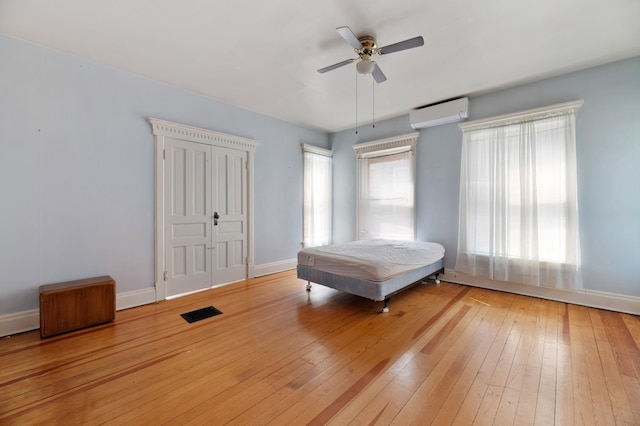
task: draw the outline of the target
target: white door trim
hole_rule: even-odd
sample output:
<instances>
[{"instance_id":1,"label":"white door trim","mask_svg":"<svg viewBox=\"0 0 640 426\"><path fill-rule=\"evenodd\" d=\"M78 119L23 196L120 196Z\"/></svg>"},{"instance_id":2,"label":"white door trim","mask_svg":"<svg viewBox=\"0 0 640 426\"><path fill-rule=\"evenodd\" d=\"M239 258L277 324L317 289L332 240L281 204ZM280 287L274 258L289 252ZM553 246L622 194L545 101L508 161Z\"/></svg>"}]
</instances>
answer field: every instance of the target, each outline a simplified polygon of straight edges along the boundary
<instances>
[{"instance_id":1,"label":"white door trim","mask_svg":"<svg viewBox=\"0 0 640 426\"><path fill-rule=\"evenodd\" d=\"M165 138L178 139L238 150L247 151L247 192L248 200L247 205L247 278L253 278L255 274L253 229L254 223L254 210L253 206L254 192L253 178L254 174L254 152L259 142L255 140L190 126L149 117L155 140L155 250L155 275L156 301L163 300L167 297L167 291L164 276L166 270L165 261L165 248L163 228L164 224L164 160Z\"/></svg>"}]
</instances>

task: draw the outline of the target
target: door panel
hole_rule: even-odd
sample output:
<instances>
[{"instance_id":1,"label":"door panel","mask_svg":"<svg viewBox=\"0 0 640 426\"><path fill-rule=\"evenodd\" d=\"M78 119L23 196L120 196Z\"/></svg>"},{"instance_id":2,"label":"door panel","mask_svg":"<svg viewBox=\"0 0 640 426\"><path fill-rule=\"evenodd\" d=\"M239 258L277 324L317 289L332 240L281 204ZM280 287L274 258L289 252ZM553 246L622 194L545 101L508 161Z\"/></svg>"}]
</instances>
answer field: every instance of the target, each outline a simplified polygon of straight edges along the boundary
<instances>
[{"instance_id":1,"label":"door panel","mask_svg":"<svg viewBox=\"0 0 640 426\"><path fill-rule=\"evenodd\" d=\"M246 279L247 267L246 261L247 255L247 169L246 164L247 152L217 147L213 147L212 159L213 169L212 173L215 181L213 193L213 211L219 213L219 218L213 232L213 236L216 252L213 275L214 284L226 283Z\"/></svg>"},{"instance_id":2,"label":"door panel","mask_svg":"<svg viewBox=\"0 0 640 426\"><path fill-rule=\"evenodd\" d=\"M209 288L212 281L211 255L209 250L211 239L211 146L174 139L167 139L165 147L165 225L164 230L165 236L167 280L167 295L172 296L183 293Z\"/></svg>"}]
</instances>

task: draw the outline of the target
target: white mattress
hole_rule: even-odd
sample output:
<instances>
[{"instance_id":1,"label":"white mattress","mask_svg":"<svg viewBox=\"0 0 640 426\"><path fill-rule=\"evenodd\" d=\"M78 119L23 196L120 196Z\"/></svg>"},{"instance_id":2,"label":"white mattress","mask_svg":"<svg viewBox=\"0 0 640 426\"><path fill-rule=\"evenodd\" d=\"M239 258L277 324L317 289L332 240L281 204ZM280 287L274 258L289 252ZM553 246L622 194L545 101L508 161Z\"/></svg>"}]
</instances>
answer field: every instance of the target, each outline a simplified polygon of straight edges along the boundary
<instances>
[{"instance_id":1,"label":"white mattress","mask_svg":"<svg viewBox=\"0 0 640 426\"><path fill-rule=\"evenodd\" d=\"M405 272L434 263L444 257L444 247L438 243L384 240L362 240L348 243L340 243L324 246L303 249L298 254L298 264L333 274L372 281L384 281Z\"/></svg>"}]
</instances>

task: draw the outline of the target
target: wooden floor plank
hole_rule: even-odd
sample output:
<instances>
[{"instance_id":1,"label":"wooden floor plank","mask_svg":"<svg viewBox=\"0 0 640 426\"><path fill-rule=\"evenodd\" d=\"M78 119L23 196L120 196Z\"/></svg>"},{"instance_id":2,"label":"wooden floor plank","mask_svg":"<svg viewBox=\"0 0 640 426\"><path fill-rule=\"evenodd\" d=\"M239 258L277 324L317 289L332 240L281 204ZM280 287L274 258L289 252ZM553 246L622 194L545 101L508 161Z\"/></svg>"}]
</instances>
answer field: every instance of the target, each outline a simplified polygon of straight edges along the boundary
<instances>
[{"instance_id":1,"label":"wooden floor plank","mask_svg":"<svg viewBox=\"0 0 640 426\"><path fill-rule=\"evenodd\" d=\"M504 386L498 386L489 384L483 396L482 401L474 419L472 424L479 426L495 424L494 420L503 396Z\"/></svg>"},{"instance_id":2,"label":"wooden floor plank","mask_svg":"<svg viewBox=\"0 0 640 426\"><path fill-rule=\"evenodd\" d=\"M316 285L308 294L304 282L289 271L119 312L112 323L42 340L36 331L0 339L0 424L321 424L461 424L535 424L539 425L608 424L640 424L640 320L634 316L447 283L416 286L392 298L390 313L380 314L381 304ZM212 305L224 314L188 325L179 314Z\"/></svg>"},{"instance_id":3,"label":"wooden floor plank","mask_svg":"<svg viewBox=\"0 0 640 426\"><path fill-rule=\"evenodd\" d=\"M534 424L540 426L550 425L554 423L556 400L557 376L557 367L558 323L563 304L551 301L545 301L546 308L544 314L546 321L543 335L544 341L542 360L534 418Z\"/></svg>"},{"instance_id":4,"label":"wooden floor plank","mask_svg":"<svg viewBox=\"0 0 640 426\"><path fill-rule=\"evenodd\" d=\"M514 421L514 424L523 425L534 424L539 389L545 343L545 333L538 330L546 330L547 315L546 314L546 304L541 300L534 300L532 306L531 317L529 323L530 327L526 333L528 350L527 351L526 362L523 354L523 360L521 378L519 378L519 394Z\"/></svg>"},{"instance_id":5,"label":"wooden floor plank","mask_svg":"<svg viewBox=\"0 0 640 426\"><path fill-rule=\"evenodd\" d=\"M575 414L574 403L575 399L573 375L575 371L573 367L573 360L571 352L571 331L569 315L569 304L563 304L562 309L561 317L558 322L558 343L556 349L557 371L556 392L555 397L556 402L555 419L554 424L559 425L571 425L579 423L573 414Z\"/></svg>"},{"instance_id":6,"label":"wooden floor plank","mask_svg":"<svg viewBox=\"0 0 640 426\"><path fill-rule=\"evenodd\" d=\"M640 417L637 418L632 411L626 411L626 407L630 407L631 405L620 373L616 366L615 355L611 347L607 331L601 317L601 311L597 310L590 310L589 313L599 357L600 362L604 373L606 389L613 408L613 412L616 417L615 424L640 424Z\"/></svg>"},{"instance_id":7,"label":"wooden floor plank","mask_svg":"<svg viewBox=\"0 0 640 426\"><path fill-rule=\"evenodd\" d=\"M515 307L517 315L514 319L507 338L488 382L489 386L487 387L473 424L487 424L486 422L490 420L490 425L499 413L501 417L512 417L515 413L515 406L518 397L517 390L512 388L507 388L509 375L516 360L516 356L525 328L525 320L531 305L533 302L533 298L520 298Z\"/></svg>"},{"instance_id":8,"label":"wooden floor plank","mask_svg":"<svg viewBox=\"0 0 640 426\"><path fill-rule=\"evenodd\" d=\"M498 305L500 298L492 297L485 297L481 300L472 296L472 301L485 305L484 310L488 311L483 319L478 325L475 332L483 336L481 344L478 346L469 362L442 404L437 414L434 418L432 424L437 425L448 425L452 424L460 412L461 406L467 397L478 374L497 338L499 329L505 320L508 313L508 309L497 309L491 308ZM472 419L471 417L466 423L470 424Z\"/></svg>"},{"instance_id":9,"label":"wooden floor plank","mask_svg":"<svg viewBox=\"0 0 640 426\"><path fill-rule=\"evenodd\" d=\"M489 386L491 378L497 366L499 360L517 316L520 303L528 299L514 297L510 299L506 298L498 298L491 308L505 312L504 320L494 330L495 336L491 346L480 367L464 399L461 403L453 423L459 425L467 425L472 423L476 417L477 413Z\"/></svg>"},{"instance_id":10,"label":"wooden floor plank","mask_svg":"<svg viewBox=\"0 0 640 426\"><path fill-rule=\"evenodd\" d=\"M569 311L571 350L572 373L574 396L574 416L577 421L584 425L596 425L596 407L592 405L593 398L589 376L589 358L594 356L594 352L589 352L589 349L585 342L584 336L582 332L586 324L585 316L586 312L586 308L579 306L569 305Z\"/></svg>"}]
</instances>

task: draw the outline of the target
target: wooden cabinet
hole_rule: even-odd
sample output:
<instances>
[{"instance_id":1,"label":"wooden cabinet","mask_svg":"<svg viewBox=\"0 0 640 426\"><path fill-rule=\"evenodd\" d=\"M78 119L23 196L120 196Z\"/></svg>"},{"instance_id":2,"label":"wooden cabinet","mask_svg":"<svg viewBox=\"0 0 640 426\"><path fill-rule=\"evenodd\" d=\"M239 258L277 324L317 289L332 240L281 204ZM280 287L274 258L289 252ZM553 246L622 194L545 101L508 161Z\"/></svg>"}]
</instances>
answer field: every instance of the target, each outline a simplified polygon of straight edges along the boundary
<instances>
[{"instance_id":1,"label":"wooden cabinet","mask_svg":"<svg viewBox=\"0 0 640 426\"><path fill-rule=\"evenodd\" d=\"M40 286L40 334L43 338L115 320L115 281L109 276L91 278Z\"/></svg>"}]
</instances>

